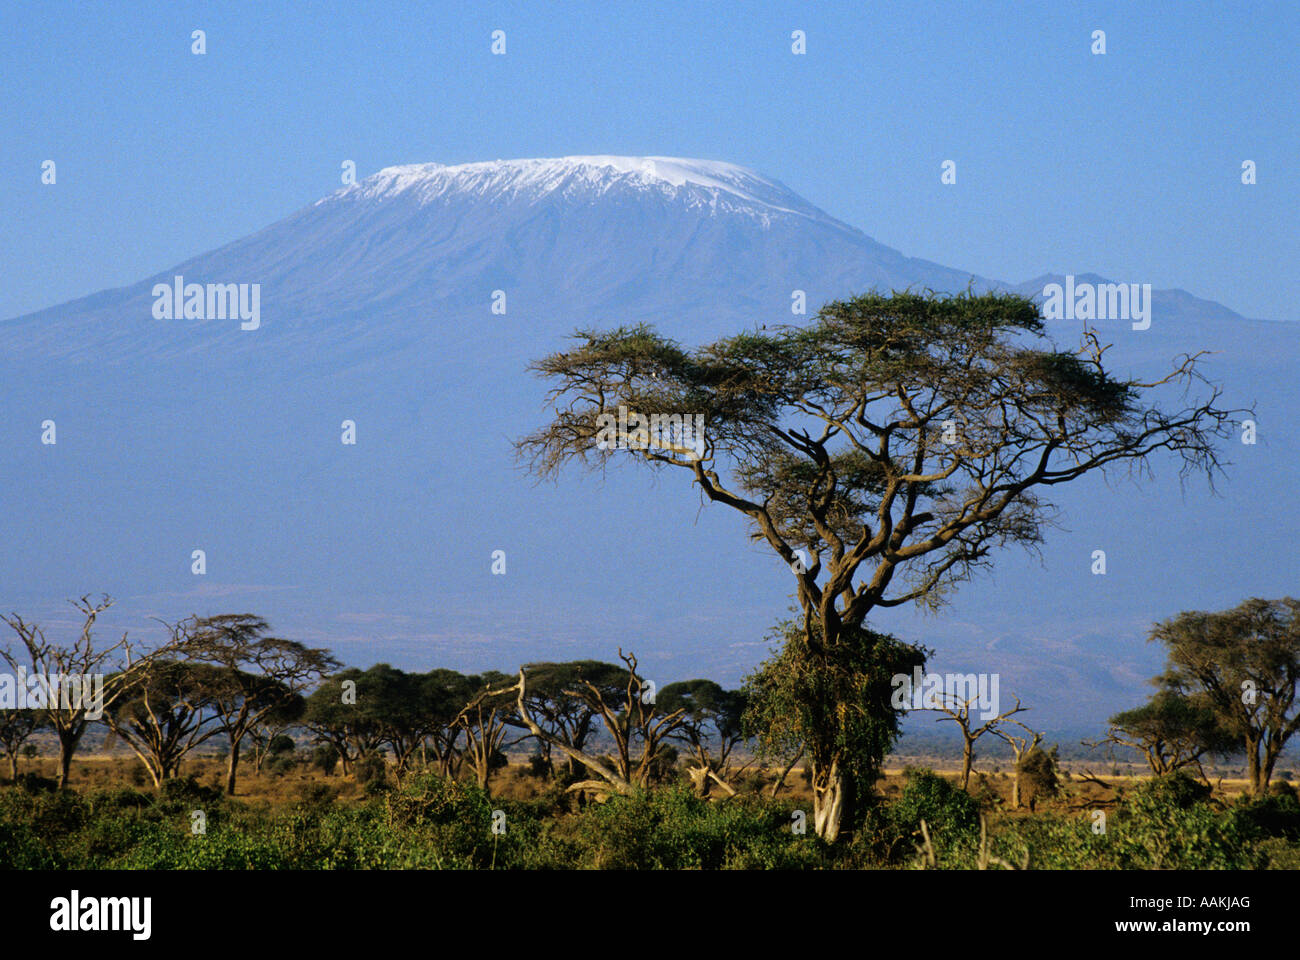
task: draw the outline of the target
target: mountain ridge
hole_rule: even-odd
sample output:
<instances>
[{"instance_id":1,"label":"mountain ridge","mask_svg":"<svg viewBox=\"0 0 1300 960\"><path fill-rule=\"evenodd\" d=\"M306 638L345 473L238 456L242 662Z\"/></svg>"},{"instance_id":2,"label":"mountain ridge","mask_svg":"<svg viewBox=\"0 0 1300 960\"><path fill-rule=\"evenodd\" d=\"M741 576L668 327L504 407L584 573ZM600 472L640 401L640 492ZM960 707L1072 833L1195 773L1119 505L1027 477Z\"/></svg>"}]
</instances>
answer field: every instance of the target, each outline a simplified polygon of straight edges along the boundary
<instances>
[{"instance_id":1,"label":"mountain ridge","mask_svg":"<svg viewBox=\"0 0 1300 960\"><path fill-rule=\"evenodd\" d=\"M295 277L254 276L265 271L229 266L230 255L250 252L271 265L292 259L292 251L275 242L276 233L294 230L314 213L348 204L365 204L358 213L341 217L344 227L355 228L360 220L382 216L396 200L402 222L385 224L385 229L408 231L429 226L425 209L441 201L446 205L468 198L495 206L522 202L532 209L547 199L594 204L625 198L629 191L658 193L669 202L681 200L697 215L707 206L709 219L737 215L755 218L769 234L776 218L797 217L842 235L861 262L842 265L835 282L841 292L904 289L869 280L900 280L911 274L919 275L921 284L943 292L955 292L971 283L978 289L1006 289L1035 297L1056 274L1047 273L1021 284L992 279L906 255L811 204L782 183L735 164L674 157L623 157L605 155L476 162L451 165L433 163L390 166L333 192L263 228L131 284L105 290L0 321L0 345L31 358L21 341L6 334L39 320L56 319L77 311L134 310L134 320L142 320L140 308L154 286L179 275L205 282L233 282L230 272L248 273L238 281L264 283L270 314L357 317L366 309L384 310L384 297L356 297L353 302L298 296L281 305L277 288ZM1200 298L1180 287L1155 290L1158 301L1226 320L1245 318L1221 303ZM346 266L366 263L365 250L348 249L335 232L327 238L345 269L334 271L336 281L347 278ZM429 249L428 263L463 265L464 253ZM41 356L59 356L57 345L40 336ZM423 264L434 302L440 299L436 281ZM302 277L302 264L294 265L303 285L310 285L311 275ZM336 283L325 285L330 293L338 292Z\"/></svg>"}]
</instances>

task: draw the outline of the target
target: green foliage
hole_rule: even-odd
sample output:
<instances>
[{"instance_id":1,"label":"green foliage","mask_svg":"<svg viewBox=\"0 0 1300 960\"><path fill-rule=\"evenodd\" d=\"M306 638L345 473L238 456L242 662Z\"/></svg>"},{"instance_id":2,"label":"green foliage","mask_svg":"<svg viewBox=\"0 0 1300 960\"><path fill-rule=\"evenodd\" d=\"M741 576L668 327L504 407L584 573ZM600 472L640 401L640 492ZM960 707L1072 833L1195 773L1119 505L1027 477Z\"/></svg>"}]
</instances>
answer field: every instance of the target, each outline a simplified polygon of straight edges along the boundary
<instances>
[{"instance_id":1,"label":"green foliage","mask_svg":"<svg viewBox=\"0 0 1300 960\"><path fill-rule=\"evenodd\" d=\"M1278 837L1293 841L1300 841L1300 801L1294 791L1288 792L1281 791L1257 798L1244 798L1234 810L1244 824L1262 837Z\"/></svg>"},{"instance_id":2,"label":"green foliage","mask_svg":"<svg viewBox=\"0 0 1300 960\"><path fill-rule=\"evenodd\" d=\"M1211 790L1208 786L1195 780L1183 771L1175 772L1140 783L1133 792L1134 796L1148 799L1152 807L1167 807L1173 809L1187 809L1199 803L1204 803L1210 798Z\"/></svg>"},{"instance_id":3,"label":"green foliage","mask_svg":"<svg viewBox=\"0 0 1300 960\"><path fill-rule=\"evenodd\" d=\"M631 797L613 796L605 804L595 805L578 818L572 831L581 857L575 866L602 869L790 869L824 865L825 847L811 833L793 834L790 806L744 800L715 803L697 798L689 788L679 787L646 792Z\"/></svg>"},{"instance_id":4,"label":"green foliage","mask_svg":"<svg viewBox=\"0 0 1300 960\"><path fill-rule=\"evenodd\" d=\"M905 772L906 781L899 799L889 807L889 819L900 834L920 839L920 821L924 818L936 851L942 852L976 836L979 828L979 804L975 799L946 779L927 769L909 768Z\"/></svg>"},{"instance_id":5,"label":"green foliage","mask_svg":"<svg viewBox=\"0 0 1300 960\"><path fill-rule=\"evenodd\" d=\"M263 769L266 774L274 778L282 777L293 771L298 764L292 756L285 755L273 756L264 762Z\"/></svg>"},{"instance_id":6,"label":"green foliage","mask_svg":"<svg viewBox=\"0 0 1300 960\"><path fill-rule=\"evenodd\" d=\"M16 786L29 793L39 793L53 791L58 789L58 782L51 778L46 778L32 772L20 773L15 782Z\"/></svg>"},{"instance_id":7,"label":"green foliage","mask_svg":"<svg viewBox=\"0 0 1300 960\"><path fill-rule=\"evenodd\" d=\"M535 752L529 756L528 761L529 772L531 776L540 779L550 779L554 772L552 760L539 752Z\"/></svg>"},{"instance_id":8,"label":"green foliage","mask_svg":"<svg viewBox=\"0 0 1300 960\"><path fill-rule=\"evenodd\" d=\"M200 783L195 776L191 775L183 778L174 778L163 782L159 791L160 804L174 804L183 806L187 805L196 808L216 805L222 801L224 794L220 788L207 786Z\"/></svg>"},{"instance_id":9,"label":"green foliage","mask_svg":"<svg viewBox=\"0 0 1300 960\"><path fill-rule=\"evenodd\" d=\"M68 790L32 793L16 788L0 789L0 866L19 869L769 869L897 867L913 863L921 818L930 830L940 869L974 869L979 856L979 804L945 779L925 770L911 770L898 801L869 803L851 843L828 847L811 832L793 833L795 802L748 795L717 802L698 798L686 785L661 788L590 804L575 814L562 813L559 793L530 802L495 801L475 785L417 772L381 796L341 802L328 784L305 784L300 803L275 809L231 799L191 778L171 781L157 794L125 788L82 794ZM1172 777L1141 785L1107 815L1105 832L1094 832L1091 813L1068 814L1049 807L1032 816L989 818L989 849L994 856L1019 864L1027 851L1034 869L1244 869L1300 865L1300 803L1287 793L1225 807L1198 799L1185 778ZM206 812L206 834L191 833L191 812ZM494 811L504 813L504 833L493 832Z\"/></svg>"},{"instance_id":10,"label":"green foliage","mask_svg":"<svg viewBox=\"0 0 1300 960\"><path fill-rule=\"evenodd\" d=\"M803 635L803 623L791 620L779 627L784 643L779 652L762 663L757 671L746 679L745 693L749 703L743 718L745 732L757 739L760 753L771 758L788 757L805 745L812 763L823 770L836 763L858 797L866 797L879 776L881 763L898 738L901 711L893 706L893 676L924 665L926 651L891 636L864 629L844 628L833 648L822 644L814 622L812 639Z\"/></svg>"},{"instance_id":11,"label":"green foliage","mask_svg":"<svg viewBox=\"0 0 1300 960\"><path fill-rule=\"evenodd\" d=\"M387 765L382 753L377 751L364 755L356 760L353 767L354 775L358 783L365 785L375 782L381 783L385 781L387 773Z\"/></svg>"},{"instance_id":12,"label":"green foliage","mask_svg":"<svg viewBox=\"0 0 1300 960\"><path fill-rule=\"evenodd\" d=\"M1165 684L1142 706L1112 716L1109 721L1114 735L1137 744L1152 754L1167 768L1174 769L1190 763L1203 752L1224 756L1238 746L1238 737L1222 724L1204 695L1188 696L1180 690Z\"/></svg>"}]
</instances>

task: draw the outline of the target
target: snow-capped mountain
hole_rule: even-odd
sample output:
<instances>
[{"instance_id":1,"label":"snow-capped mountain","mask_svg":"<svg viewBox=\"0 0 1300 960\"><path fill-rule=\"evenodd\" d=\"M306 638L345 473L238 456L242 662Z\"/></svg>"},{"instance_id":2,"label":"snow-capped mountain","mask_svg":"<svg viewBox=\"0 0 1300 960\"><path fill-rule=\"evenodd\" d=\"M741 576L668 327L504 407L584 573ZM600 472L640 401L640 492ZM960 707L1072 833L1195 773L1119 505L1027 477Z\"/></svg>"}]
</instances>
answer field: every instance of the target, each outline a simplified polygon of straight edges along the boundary
<instances>
[{"instance_id":1,"label":"snow-capped mountain","mask_svg":"<svg viewBox=\"0 0 1300 960\"><path fill-rule=\"evenodd\" d=\"M510 442L540 422L545 385L526 374L528 362L560 347L575 327L650 321L688 345L759 324L793 323L792 294L804 290L810 314L825 300L874 289L1012 286L902 254L813 206L781 183L728 163L659 157L572 157L387 168L322 198L259 232L125 286L0 323L0 450L1 605L26 610L89 591L110 591L133 618L253 609L285 632L334 646L348 662L508 669L527 659L612 655L621 643L668 679L708 674L733 683L762 655L764 630L785 610L790 584L783 566L747 544L742 523L722 507L705 508L680 484L627 469L538 488L516 466ZM1142 681L1158 667L1158 653L1139 642L1154 619L1191 607L1218 609L1250 596L1294 592L1294 489L1297 328L1248 319L1182 291L1155 291L1148 330L1119 319L1095 323L1116 344L1107 357L1122 370L1154 371L1181 352L1215 349L1206 371L1228 386L1231 405L1258 402L1259 444L1228 450L1236 464L1219 500L1179 486L1172 465L1143 487L1090 481L1059 493L1065 529L1049 532L1043 562L1008 554L994 576L963 587L939 618L892 611L877 624L936 648L935 668L1002 672L1002 689L1031 699L1044 717L1100 717L1145 695ZM179 275L186 284L258 285L258 321L156 315ZM1072 344L1082 324L1067 319L1048 324L1059 343ZM1015 287L1035 297L1065 277L1051 274ZM1090 575L1092 550L1107 550L1109 574ZM492 575L492 551L506 551L507 574ZM57 444L40 443L45 421L57 424ZM343 420L355 423L356 445L341 443ZM192 574L194 550L204 550L206 574ZM1106 283L1079 265L1077 283Z\"/></svg>"},{"instance_id":2,"label":"snow-capped mountain","mask_svg":"<svg viewBox=\"0 0 1300 960\"><path fill-rule=\"evenodd\" d=\"M805 290L812 304L846 290L919 284L942 288L964 288L971 275L900 254L816 208L781 184L731 164L669 158L572 157L441 166L434 164L388 167L248 237L175 266L130 287L105 292L0 325L0 343L6 351L40 360L57 357L93 361L184 354L201 342L234 352L280 346L311 348L322 337L345 337L382 350L399 338L430 332L446 336L436 317L449 311L488 315L493 290L507 293L507 314L524 315L553 332L568 329L575 317L614 312L633 320L708 313L718 330L788 311L793 289ZM175 275L200 283L259 283L264 326L253 340L229 325L160 325L151 312L155 283L172 283Z\"/></svg>"}]
</instances>

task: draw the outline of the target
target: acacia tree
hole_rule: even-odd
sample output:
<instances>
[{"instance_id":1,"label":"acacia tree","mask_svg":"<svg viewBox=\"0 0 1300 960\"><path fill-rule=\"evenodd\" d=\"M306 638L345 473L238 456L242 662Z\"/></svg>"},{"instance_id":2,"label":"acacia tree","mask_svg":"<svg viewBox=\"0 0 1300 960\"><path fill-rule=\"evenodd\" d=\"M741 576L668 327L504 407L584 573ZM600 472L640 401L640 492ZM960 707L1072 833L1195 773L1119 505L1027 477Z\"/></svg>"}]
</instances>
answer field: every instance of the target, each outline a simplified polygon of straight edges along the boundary
<instances>
[{"instance_id":1,"label":"acacia tree","mask_svg":"<svg viewBox=\"0 0 1300 960\"><path fill-rule=\"evenodd\" d=\"M218 670L208 665L174 660L161 660L154 663L152 669L129 680L123 694L104 714L103 721L113 734L123 740L143 763L155 786L176 775L184 756L218 732L211 694L224 682Z\"/></svg>"},{"instance_id":2,"label":"acacia tree","mask_svg":"<svg viewBox=\"0 0 1300 960\"><path fill-rule=\"evenodd\" d=\"M558 663L542 662L525 664L523 668L527 676L527 708L533 719L546 733L546 738L537 738L539 751L550 768L553 742L560 743L581 752L593 731L599 713L591 698L572 692L585 682L594 685L605 700L612 701L627 684L628 677L626 668L598 661L585 660ZM581 763L569 755L564 778L567 782L577 781L582 769ZM527 727L516 713L506 720L521 727Z\"/></svg>"},{"instance_id":3,"label":"acacia tree","mask_svg":"<svg viewBox=\"0 0 1300 960\"><path fill-rule=\"evenodd\" d=\"M397 777L404 776L417 752L432 738L437 756L443 757L437 747L444 742L443 731L450 726L469 692L468 679L453 671L437 670L426 674L408 673L381 662L364 671L352 667L323 684L309 697L306 721L319 740L332 743L343 761L345 774L356 759L372 753L384 744L392 748ZM344 681L352 682L345 692Z\"/></svg>"},{"instance_id":4,"label":"acacia tree","mask_svg":"<svg viewBox=\"0 0 1300 960\"><path fill-rule=\"evenodd\" d=\"M1181 459L1183 471L1217 471L1216 441L1228 438L1241 411L1219 409L1217 387L1197 399L1185 388L1202 385L1197 356L1182 357L1165 378L1149 381L1116 378L1103 367L1103 348L1090 331L1078 350L1061 350L1046 340L1037 306L1019 295L966 293L953 297L924 294L867 295L827 304L808 325L744 333L689 351L644 325L605 332L579 330L575 347L538 360L531 369L556 382L548 397L552 421L518 442L519 453L539 476L554 476L570 461L603 467L612 457L631 456L655 467L680 471L708 501L736 509L751 521L753 535L793 570L804 625L798 652L810 670L833 670L839 646L853 642L872 610L915 602L938 604L946 587L972 576L1000 545L1036 545L1053 509L1044 492L1095 471L1123 467L1142 472L1162 450ZM827 727L810 731L808 746L816 811L839 811L855 822L854 802L845 795L843 740L833 723L845 704L827 704ZM830 842L840 833L841 813L817 817L819 833ZM1164 385L1174 389L1171 407L1146 395ZM688 437L684 428L698 414L704 435ZM633 428L611 438L613 423Z\"/></svg>"},{"instance_id":5,"label":"acacia tree","mask_svg":"<svg viewBox=\"0 0 1300 960\"><path fill-rule=\"evenodd\" d=\"M1300 725L1300 602L1290 597L1273 601L1253 597L1231 610L1215 613L1185 612L1154 626L1150 638L1168 647L1168 668L1164 681L1178 691L1200 691L1221 724L1244 745L1252 794L1266 794L1276 760Z\"/></svg>"},{"instance_id":6,"label":"acacia tree","mask_svg":"<svg viewBox=\"0 0 1300 960\"><path fill-rule=\"evenodd\" d=\"M303 723L314 734L316 741L331 746L341 761L343 775L348 775L357 760L378 750L385 738L384 708L375 674L352 667L326 678L306 699Z\"/></svg>"},{"instance_id":7,"label":"acacia tree","mask_svg":"<svg viewBox=\"0 0 1300 960\"><path fill-rule=\"evenodd\" d=\"M625 665L623 686L612 696L607 688L585 677L564 693L582 700L601 721L614 746L612 764L566 742L540 725L529 708L529 683L525 668L521 667L516 684L507 689L516 693L516 715L537 739L549 742L554 749L584 766L601 779L579 781L567 787L570 792L589 791L598 796L613 793L630 795L650 785L663 758L665 747L682 722L684 709L664 711L659 708L652 686L638 671L638 661L633 653L624 654L620 647L619 656Z\"/></svg>"},{"instance_id":8,"label":"acacia tree","mask_svg":"<svg viewBox=\"0 0 1300 960\"><path fill-rule=\"evenodd\" d=\"M82 628L72 643L60 644L48 641L40 625L27 622L16 613L0 618L15 632L22 646L21 653L0 645L0 654L15 672L22 672L37 681L43 701L38 708L45 726L53 731L59 742L59 788L68 786L72 758L88 726L99 719L128 689L132 682L148 671L153 660L174 653L176 638L147 653L130 642L125 632L117 642L101 644L92 636L97 618L115 602L105 594L99 601L91 601L87 595L70 602L82 616Z\"/></svg>"},{"instance_id":9,"label":"acacia tree","mask_svg":"<svg viewBox=\"0 0 1300 960\"><path fill-rule=\"evenodd\" d=\"M512 704L508 675L495 671L488 671L483 674L467 678L469 686L478 690L458 712L453 723L464 732L466 739L465 752L480 788L489 792L492 773L507 762L503 750L514 742L507 743L505 738L513 725L508 721Z\"/></svg>"},{"instance_id":10,"label":"acacia tree","mask_svg":"<svg viewBox=\"0 0 1300 960\"><path fill-rule=\"evenodd\" d=\"M177 627L183 636L181 650L189 659L218 667L221 681L210 691L213 711L218 718L217 723L229 742L226 794L234 794L241 746L248 735L294 703L304 690L340 664L325 650L271 636L266 620L249 614L230 614L204 618L193 617Z\"/></svg>"},{"instance_id":11,"label":"acacia tree","mask_svg":"<svg viewBox=\"0 0 1300 960\"><path fill-rule=\"evenodd\" d=\"M747 708L742 728L757 740L760 752L767 757L792 758L815 749L830 757L831 772L841 785L829 803L814 807L814 826L820 836L835 836L846 805L852 807L868 795L881 771L881 763L899 737L902 711L893 707L895 677L924 667L928 650L858 626L843 630L844 641L829 650L829 655L818 663L810 660L803 645L803 625L795 619L780 626L777 636L785 640L779 650L746 679Z\"/></svg>"},{"instance_id":12,"label":"acacia tree","mask_svg":"<svg viewBox=\"0 0 1300 960\"><path fill-rule=\"evenodd\" d=\"M712 781L731 797L737 792L728 781L731 777L730 762L733 749L745 739L742 721L749 700L744 691L727 691L714 681L704 678L668 684L658 694L658 705L665 711L683 710L682 722L672 737L690 746L693 764L689 770L696 792L703 797L708 795Z\"/></svg>"},{"instance_id":13,"label":"acacia tree","mask_svg":"<svg viewBox=\"0 0 1300 960\"><path fill-rule=\"evenodd\" d=\"M299 694L280 708L269 713L261 722L250 729L247 739L255 774L260 776L265 762L271 757L290 752L294 749L294 742L287 732L302 719L306 709L306 698ZM290 747L285 747L286 740Z\"/></svg>"},{"instance_id":14,"label":"acacia tree","mask_svg":"<svg viewBox=\"0 0 1300 960\"><path fill-rule=\"evenodd\" d=\"M1157 678L1157 683L1163 684L1146 704L1110 717L1106 738L1095 742L1084 741L1087 747L1122 746L1143 754L1154 775L1159 776L1188 767L1195 767L1202 780L1208 782L1201 764L1202 757L1207 754L1227 754L1240 744L1238 738L1221 723L1203 694L1190 696L1167 684L1164 678Z\"/></svg>"},{"instance_id":15,"label":"acacia tree","mask_svg":"<svg viewBox=\"0 0 1300 960\"><path fill-rule=\"evenodd\" d=\"M423 699L423 709L428 719L427 734L420 744L422 762L427 764L427 752L432 749L440 775L454 779L458 774L466 752L460 745L462 729L457 720L461 710L474 694L473 679L448 668L436 668L419 678L420 689L418 695Z\"/></svg>"}]
</instances>

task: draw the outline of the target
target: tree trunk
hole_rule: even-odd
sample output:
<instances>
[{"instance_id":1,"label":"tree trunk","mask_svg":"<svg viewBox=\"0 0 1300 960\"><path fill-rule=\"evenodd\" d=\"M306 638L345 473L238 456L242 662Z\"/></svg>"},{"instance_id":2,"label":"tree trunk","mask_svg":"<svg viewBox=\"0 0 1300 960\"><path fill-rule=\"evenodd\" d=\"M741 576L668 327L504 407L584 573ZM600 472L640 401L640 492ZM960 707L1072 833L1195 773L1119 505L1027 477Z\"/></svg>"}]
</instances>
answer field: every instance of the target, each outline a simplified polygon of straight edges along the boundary
<instances>
[{"instance_id":1,"label":"tree trunk","mask_svg":"<svg viewBox=\"0 0 1300 960\"><path fill-rule=\"evenodd\" d=\"M9 754L10 767L11 773L11 780L16 782L18 774L17 750Z\"/></svg>"},{"instance_id":2,"label":"tree trunk","mask_svg":"<svg viewBox=\"0 0 1300 960\"><path fill-rule=\"evenodd\" d=\"M239 759L240 747L240 742L236 740L231 742L231 747L228 762L228 766L226 782L226 793L234 796L236 784L237 768Z\"/></svg>"},{"instance_id":3,"label":"tree trunk","mask_svg":"<svg viewBox=\"0 0 1300 960\"><path fill-rule=\"evenodd\" d=\"M70 766L75 744L69 744L68 742L61 740L60 745L58 786L61 790L67 787L70 779Z\"/></svg>"},{"instance_id":4,"label":"tree trunk","mask_svg":"<svg viewBox=\"0 0 1300 960\"><path fill-rule=\"evenodd\" d=\"M1247 738L1246 743L1246 754L1251 795L1258 796L1262 795L1261 786L1262 773L1259 753L1260 741Z\"/></svg>"},{"instance_id":5,"label":"tree trunk","mask_svg":"<svg viewBox=\"0 0 1300 960\"><path fill-rule=\"evenodd\" d=\"M968 790L973 760L973 741L965 740L963 747L963 755L962 790Z\"/></svg>"},{"instance_id":6,"label":"tree trunk","mask_svg":"<svg viewBox=\"0 0 1300 960\"><path fill-rule=\"evenodd\" d=\"M814 760L812 764L812 782L814 797L814 825L817 835L829 844L835 843L845 823L851 823L854 811L854 800L852 788L840 770L838 759L834 759L829 766L818 766Z\"/></svg>"},{"instance_id":7,"label":"tree trunk","mask_svg":"<svg viewBox=\"0 0 1300 960\"><path fill-rule=\"evenodd\" d=\"M1262 795L1267 793L1271 778L1280 750L1276 751L1266 746L1264 759L1261 773L1260 794Z\"/></svg>"}]
</instances>

